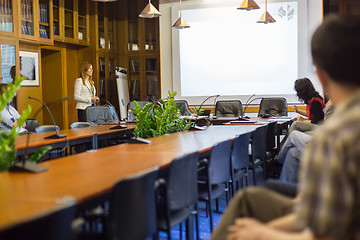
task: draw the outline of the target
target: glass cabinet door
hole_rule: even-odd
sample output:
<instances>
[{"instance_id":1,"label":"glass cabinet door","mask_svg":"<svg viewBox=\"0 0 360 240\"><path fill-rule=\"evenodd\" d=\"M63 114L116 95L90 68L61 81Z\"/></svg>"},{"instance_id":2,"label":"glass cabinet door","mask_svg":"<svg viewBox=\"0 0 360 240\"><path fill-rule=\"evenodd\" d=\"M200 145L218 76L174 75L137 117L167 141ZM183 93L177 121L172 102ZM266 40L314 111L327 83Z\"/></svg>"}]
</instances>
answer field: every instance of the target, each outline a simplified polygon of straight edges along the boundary
<instances>
[{"instance_id":1,"label":"glass cabinet door","mask_svg":"<svg viewBox=\"0 0 360 240\"><path fill-rule=\"evenodd\" d=\"M60 17L59 0L53 0L53 32L54 36L60 36Z\"/></svg>"},{"instance_id":2,"label":"glass cabinet door","mask_svg":"<svg viewBox=\"0 0 360 240\"><path fill-rule=\"evenodd\" d=\"M10 0L1 0L0 3L0 31L11 32L13 32L13 15L12 1Z\"/></svg>"},{"instance_id":3,"label":"glass cabinet door","mask_svg":"<svg viewBox=\"0 0 360 240\"><path fill-rule=\"evenodd\" d=\"M139 47L138 30L138 21L139 17L138 6L137 1L133 0L135 1L128 1L128 51L139 51Z\"/></svg>"},{"instance_id":4,"label":"glass cabinet door","mask_svg":"<svg viewBox=\"0 0 360 240\"><path fill-rule=\"evenodd\" d=\"M65 18L65 37L68 38L74 38L74 1L72 0L65 0L65 6L64 10Z\"/></svg>"},{"instance_id":5,"label":"glass cabinet door","mask_svg":"<svg viewBox=\"0 0 360 240\"><path fill-rule=\"evenodd\" d=\"M146 96L153 101L157 101L159 97L159 90L160 88L158 78L158 66L157 68L158 63L156 58L148 58L145 60L146 68Z\"/></svg>"},{"instance_id":6,"label":"glass cabinet door","mask_svg":"<svg viewBox=\"0 0 360 240\"><path fill-rule=\"evenodd\" d=\"M114 17L114 13L115 5L111 4L113 5L109 5L108 12L108 50L113 51L115 51L114 45L115 41L115 34L114 30L115 28Z\"/></svg>"},{"instance_id":7,"label":"glass cabinet door","mask_svg":"<svg viewBox=\"0 0 360 240\"><path fill-rule=\"evenodd\" d=\"M146 51L151 51L158 50L158 43L159 23L159 18L147 18L149 19L144 19L145 25L145 37L142 48ZM159 1L157 0L153 0L152 3L153 5L158 7L159 3ZM146 0L144 3L145 4Z\"/></svg>"},{"instance_id":8,"label":"glass cabinet door","mask_svg":"<svg viewBox=\"0 0 360 240\"><path fill-rule=\"evenodd\" d=\"M50 4L48 0L40 0L39 3L39 37L42 38L49 39L50 37L50 17L49 10Z\"/></svg>"},{"instance_id":9,"label":"glass cabinet door","mask_svg":"<svg viewBox=\"0 0 360 240\"><path fill-rule=\"evenodd\" d=\"M106 66L105 61L106 61L105 57L99 57L99 86L100 84L99 93L100 98L104 99L106 96L106 91L105 93L106 86L105 88L106 84L105 81L106 77L106 73L105 66Z\"/></svg>"},{"instance_id":10,"label":"glass cabinet door","mask_svg":"<svg viewBox=\"0 0 360 240\"><path fill-rule=\"evenodd\" d=\"M33 14L34 4L33 0L20 0L21 2L21 34L27 35L34 36L34 18Z\"/></svg>"},{"instance_id":11,"label":"glass cabinet door","mask_svg":"<svg viewBox=\"0 0 360 240\"><path fill-rule=\"evenodd\" d=\"M98 6L98 40L99 48L101 49L105 49L106 47L105 30L105 25L104 8L104 3L100 3L99 1Z\"/></svg>"},{"instance_id":12,"label":"glass cabinet door","mask_svg":"<svg viewBox=\"0 0 360 240\"><path fill-rule=\"evenodd\" d=\"M78 2L78 40L83 41L88 41L87 36L87 6L86 1L82 0L81 0L79 1Z\"/></svg>"},{"instance_id":13,"label":"glass cabinet door","mask_svg":"<svg viewBox=\"0 0 360 240\"><path fill-rule=\"evenodd\" d=\"M129 72L129 89L130 99L131 101L135 100L139 101L140 99L140 83L141 85L139 70L139 59L130 59L129 62L129 68L128 66Z\"/></svg>"}]
</instances>

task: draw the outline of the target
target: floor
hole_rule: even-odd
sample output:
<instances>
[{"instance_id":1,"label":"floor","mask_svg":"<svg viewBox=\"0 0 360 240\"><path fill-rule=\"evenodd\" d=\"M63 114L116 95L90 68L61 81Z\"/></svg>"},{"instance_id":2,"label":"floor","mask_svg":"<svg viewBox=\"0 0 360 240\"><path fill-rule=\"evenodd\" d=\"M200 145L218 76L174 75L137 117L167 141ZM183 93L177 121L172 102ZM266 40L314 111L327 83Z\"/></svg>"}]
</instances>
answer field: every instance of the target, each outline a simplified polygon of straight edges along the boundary
<instances>
[{"instance_id":1,"label":"floor","mask_svg":"<svg viewBox=\"0 0 360 240\"><path fill-rule=\"evenodd\" d=\"M209 218L206 218L205 206L205 202L200 202L199 205L199 223L200 235L200 239L210 239L211 236ZM178 240L180 239L179 226L175 226L171 231L171 239L174 240ZM256 172L256 175L257 185L263 185L263 180L262 169L258 168ZM225 193L224 196L220 199L219 204L219 210L220 212L224 212L226 208L226 206ZM214 230L220 221L222 214L220 213L213 212L214 224ZM183 224L182 231L182 238L180 238L186 240L186 233L185 224ZM160 240L164 240L169 238L167 238L167 233L165 232L160 232ZM253 180L252 182L253 177L250 171L249 178L249 186L253 186ZM194 229L194 239L196 239L196 233ZM195 230L195 226L194 224L194 228Z\"/></svg>"}]
</instances>

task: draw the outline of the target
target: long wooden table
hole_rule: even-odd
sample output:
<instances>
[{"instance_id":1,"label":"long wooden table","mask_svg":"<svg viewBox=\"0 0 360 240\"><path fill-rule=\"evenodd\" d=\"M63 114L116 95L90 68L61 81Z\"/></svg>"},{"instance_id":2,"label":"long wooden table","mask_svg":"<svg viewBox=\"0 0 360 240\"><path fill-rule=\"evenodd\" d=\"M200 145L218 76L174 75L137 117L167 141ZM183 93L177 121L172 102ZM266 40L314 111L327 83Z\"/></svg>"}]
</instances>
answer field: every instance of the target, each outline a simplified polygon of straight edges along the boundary
<instances>
[{"instance_id":1,"label":"long wooden table","mask_svg":"<svg viewBox=\"0 0 360 240\"><path fill-rule=\"evenodd\" d=\"M51 146L54 148L61 148L67 146L65 145L71 146L76 144L91 143L96 146L98 141L111 138L118 136L125 135L130 135L134 127L130 125L123 129L109 129L115 126L114 124L112 125L100 125L81 128L61 130L60 132L65 134L68 136L66 138L52 139L46 139L44 138L54 134L56 132L51 132L31 134L27 135L27 134L19 136L16 140L15 147L17 150L17 155L20 156L28 153L32 153L45 146Z\"/></svg>"},{"instance_id":2,"label":"long wooden table","mask_svg":"<svg viewBox=\"0 0 360 240\"><path fill-rule=\"evenodd\" d=\"M258 125L247 125L243 126L210 126L204 131L190 131L165 135L151 139L152 144L123 144L96 150L41 163L50 170L39 174L6 172L0 173L0 230L42 215L59 208L58 200L70 195L80 204L85 204L91 200L108 193L116 182L155 166L163 168L169 165L173 159L189 153L197 151L203 153L209 150L215 144L225 140L232 139L237 135L255 130Z\"/></svg>"}]
</instances>

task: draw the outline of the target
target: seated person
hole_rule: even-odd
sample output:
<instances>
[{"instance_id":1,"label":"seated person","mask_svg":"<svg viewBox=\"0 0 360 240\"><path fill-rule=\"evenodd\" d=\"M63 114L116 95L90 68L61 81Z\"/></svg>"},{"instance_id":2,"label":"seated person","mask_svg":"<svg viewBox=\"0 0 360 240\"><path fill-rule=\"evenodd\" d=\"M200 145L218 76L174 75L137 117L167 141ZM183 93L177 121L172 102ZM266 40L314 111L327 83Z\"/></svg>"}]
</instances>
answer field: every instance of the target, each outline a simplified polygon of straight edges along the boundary
<instances>
[{"instance_id":1,"label":"seated person","mask_svg":"<svg viewBox=\"0 0 360 240\"><path fill-rule=\"evenodd\" d=\"M280 180L289 182L298 183L298 174L300 167L300 159L304 149L306 145L312 138L312 132L306 132L306 133L294 130L289 135L285 142L282 146L277 157L277 162L283 165L280 176ZM329 103L324 109L324 114L325 116L324 121L326 122L333 113L334 107ZM315 125L314 129L320 125Z\"/></svg>"},{"instance_id":2,"label":"seated person","mask_svg":"<svg viewBox=\"0 0 360 240\"><path fill-rule=\"evenodd\" d=\"M1 119L0 126L0 130L8 130L12 129L13 126L17 128L19 133L24 133L28 130L25 129L25 122L23 126L18 126L17 119L20 118L20 115L14 107L13 107L8 103L4 109L0 112ZM0 88L1 90L0 91L2 91L2 87Z\"/></svg>"},{"instance_id":3,"label":"seated person","mask_svg":"<svg viewBox=\"0 0 360 240\"><path fill-rule=\"evenodd\" d=\"M227 209L212 238L218 240L224 239L233 240L282 240L360 240L360 184L359 165L360 153L359 139L360 131L360 67L360 57L360 17L352 17L329 16L315 32L312 39L311 46L313 60L318 77L324 88L331 98L336 109L331 119L324 124L306 147L302 160L298 195L296 199L286 197L264 188L249 188L237 194Z\"/></svg>"}]
</instances>

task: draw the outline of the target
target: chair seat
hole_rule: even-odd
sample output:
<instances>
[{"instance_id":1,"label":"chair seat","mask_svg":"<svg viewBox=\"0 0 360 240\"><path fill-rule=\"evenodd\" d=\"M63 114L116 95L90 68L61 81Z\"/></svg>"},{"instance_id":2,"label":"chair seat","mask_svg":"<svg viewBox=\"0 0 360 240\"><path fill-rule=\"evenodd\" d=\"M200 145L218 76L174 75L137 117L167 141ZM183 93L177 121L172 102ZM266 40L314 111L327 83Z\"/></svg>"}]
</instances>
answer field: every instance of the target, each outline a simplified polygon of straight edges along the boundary
<instances>
[{"instance_id":1,"label":"chair seat","mask_svg":"<svg viewBox=\"0 0 360 240\"><path fill-rule=\"evenodd\" d=\"M225 186L222 184L214 184L216 185L211 185L211 191L212 199L218 198L223 194L225 190ZM208 195L207 188L206 184L198 184L199 192L199 199L202 200L209 201Z\"/></svg>"},{"instance_id":2,"label":"chair seat","mask_svg":"<svg viewBox=\"0 0 360 240\"><path fill-rule=\"evenodd\" d=\"M170 220L170 228L174 227L174 226L178 225L184 221L187 217L188 216L192 213L192 209L191 209L187 207L176 211L173 211L169 214L171 215ZM157 225L158 223L158 228L162 230L167 230L166 217L164 216L158 216Z\"/></svg>"}]
</instances>

